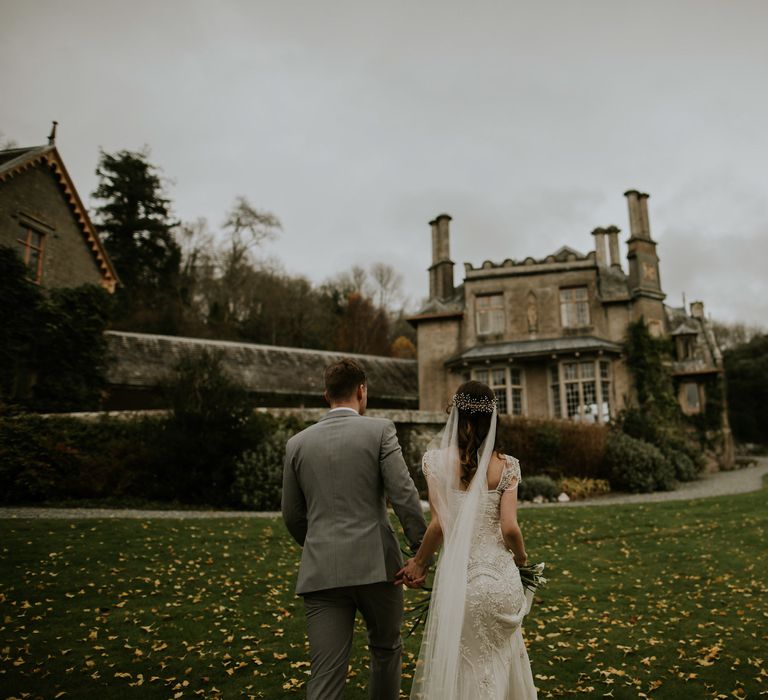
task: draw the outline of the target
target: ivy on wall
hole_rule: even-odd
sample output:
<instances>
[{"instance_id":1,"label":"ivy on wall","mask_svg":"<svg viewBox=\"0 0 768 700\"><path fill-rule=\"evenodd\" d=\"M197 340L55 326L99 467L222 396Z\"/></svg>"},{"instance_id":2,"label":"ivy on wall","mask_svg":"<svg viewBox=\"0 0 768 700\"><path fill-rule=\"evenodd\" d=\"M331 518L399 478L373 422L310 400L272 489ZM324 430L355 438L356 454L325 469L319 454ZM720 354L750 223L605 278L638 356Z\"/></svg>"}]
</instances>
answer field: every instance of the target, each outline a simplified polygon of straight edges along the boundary
<instances>
[{"instance_id":1,"label":"ivy on wall","mask_svg":"<svg viewBox=\"0 0 768 700\"><path fill-rule=\"evenodd\" d=\"M677 398L673 380L665 364L672 359L672 344L669 338L654 338L650 333L643 318L628 325L625 349L627 356L627 364L633 375L639 407L649 421L656 423L660 429L672 429L681 421L682 414Z\"/></svg>"},{"instance_id":2,"label":"ivy on wall","mask_svg":"<svg viewBox=\"0 0 768 700\"><path fill-rule=\"evenodd\" d=\"M13 248L0 246L0 403L37 411L65 411L98 409L101 398L106 360L106 341L104 337L111 301L106 291L95 285L56 289L45 292L28 280L26 268Z\"/></svg>"}]
</instances>

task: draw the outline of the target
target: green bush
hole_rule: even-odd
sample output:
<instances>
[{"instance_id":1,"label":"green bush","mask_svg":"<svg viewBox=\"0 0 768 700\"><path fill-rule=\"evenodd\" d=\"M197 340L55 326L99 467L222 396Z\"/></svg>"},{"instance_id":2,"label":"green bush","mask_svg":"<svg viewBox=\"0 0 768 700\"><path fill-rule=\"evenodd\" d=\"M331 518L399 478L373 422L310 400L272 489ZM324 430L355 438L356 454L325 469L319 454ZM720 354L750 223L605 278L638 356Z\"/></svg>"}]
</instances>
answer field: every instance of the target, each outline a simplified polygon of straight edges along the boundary
<instances>
[{"instance_id":1,"label":"green bush","mask_svg":"<svg viewBox=\"0 0 768 700\"><path fill-rule=\"evenodd\" d=\"M657 490L671 490L674 486L675 470L672 464L657 447L629 436L621 432L611 432L607 440L605 456L605 470L613 488L633 492L651 492Z\"/></svg>"},{"instance_id":2,"label":"green bush","mask_svg":"<svg viewBox=\"0 0 768 700\"><path fill-rule=\"evenodd\" d=\"M556 500L560 492L557 483L547 475L535 476L523 477L518 487L518 499L529 501L541 495L545 501L549 501Z\"/></svg>"},{"instance_id":3,"label":"green bush","mask_svg":"<svg viewBox=\"0 0 768 700\"><path fill-rule=\"evenodd\" d=\"M259 510L279 510L281 505L283 463L284 459L286 442L297 430L298 426L282 422L271 420L271 429L265 432L262 439L253 447L248 449L235 460L233 483L231 489L231 498L233 502L248 509Z\"/></svg>"},{"instance_id":4,"label":"green bush","mask_svg":"<svg viewBox=\"0 0 768 700\"><path fill-rule=\"evenodd\" d=\"M685 452L668 448L661 451L672 467L674 472L674 478L680 481L692 481L697 479L699 475L699 468Z\"/></svg>"}]
</instances>

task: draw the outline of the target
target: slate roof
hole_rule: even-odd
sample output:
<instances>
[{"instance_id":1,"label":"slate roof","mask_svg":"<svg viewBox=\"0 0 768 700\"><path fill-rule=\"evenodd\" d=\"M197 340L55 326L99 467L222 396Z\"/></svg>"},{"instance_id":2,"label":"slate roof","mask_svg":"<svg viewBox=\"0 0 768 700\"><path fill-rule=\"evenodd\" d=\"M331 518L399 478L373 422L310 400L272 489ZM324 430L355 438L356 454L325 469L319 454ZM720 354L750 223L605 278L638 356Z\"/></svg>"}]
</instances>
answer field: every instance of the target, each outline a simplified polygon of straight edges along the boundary
<instances>
[{"instance_id":1,"label":"slate roof","mask_svg":"<svg viewBox=\"0 0 768 700\"><path fill-rule=\"evenodd\" d=\"M53 146L38 146L34 147L30 147L14 148L0 151L0 173L11 170L28 159L38 155L44 154L47 150L53 150Z\"/></svg>"},{"instance_id":2,"label":"slate roof","mask_svg":"<svg viewBox=\"0 0 768 700\"><path fill-rule=\"evenodd\" d=\"M612 353L621 353L622 345L592 336L579 336L548 339L507 342L477 345L447 360L446 365L453 365L465 362L472 363L480 361L507 358L527 358L562 353L602 351Z\"/></svg>"},{"instance_id":3,"label":"slate roof","mask_svg":"<svg viewBox=\"0 0 768 700\"><path fill-rule=\"evenodd\" d=\"M358 360L366 372L369 386L369 400L372 405L383 404L405 408L418 406L418 377L417 362L413 360L236 342L113 331L108 331L106 335L109 358L107 381L110 385L133 388L150 388L158 386L171 376L175 365L186 353L204 350L221 351L225 369L251 393L281 397L306 397L316 401L323 393L323 371L328 364L343 357L352 357Z\"/></svg>"},{"instance_id":4,"label":"slate roof","mask_svg":"<svg viewBox=\"0 0 768 700\"><path fill-rule=\"evenodd\" d=\"M464 285L462 284L455 288L454 294L450 298L441 300L437 299L428 299L422 306L417 313L407 319L413 326L415 322L432 318L459 316L463 315L465 304Z\"/></svg>"}]
</instances>

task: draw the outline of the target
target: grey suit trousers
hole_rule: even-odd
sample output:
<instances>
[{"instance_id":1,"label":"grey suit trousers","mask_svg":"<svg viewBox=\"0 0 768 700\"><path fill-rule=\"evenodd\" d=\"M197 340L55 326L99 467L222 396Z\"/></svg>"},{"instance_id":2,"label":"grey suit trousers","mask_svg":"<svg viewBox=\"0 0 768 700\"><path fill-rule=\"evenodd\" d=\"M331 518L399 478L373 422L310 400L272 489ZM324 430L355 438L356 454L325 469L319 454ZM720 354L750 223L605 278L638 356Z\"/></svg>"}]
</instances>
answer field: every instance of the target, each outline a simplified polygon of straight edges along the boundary
<instances>
[{"instance_id":1,"label":"grey suit trousers","mask_svg":"<svg viewBox=\"0 0 768 700\"><path fill-rule=\"evenodd\" d=\"M337 700L343 698L352 641L356 611L360 611L367 627L371 658L369 692L370 700L398 700L400 690L402 655L400 630L403 616L403 589L390 582L328 589L305 594L304 599L311 659L311 676L307 688L307 700Z\"/></svg>"}]
</instances>

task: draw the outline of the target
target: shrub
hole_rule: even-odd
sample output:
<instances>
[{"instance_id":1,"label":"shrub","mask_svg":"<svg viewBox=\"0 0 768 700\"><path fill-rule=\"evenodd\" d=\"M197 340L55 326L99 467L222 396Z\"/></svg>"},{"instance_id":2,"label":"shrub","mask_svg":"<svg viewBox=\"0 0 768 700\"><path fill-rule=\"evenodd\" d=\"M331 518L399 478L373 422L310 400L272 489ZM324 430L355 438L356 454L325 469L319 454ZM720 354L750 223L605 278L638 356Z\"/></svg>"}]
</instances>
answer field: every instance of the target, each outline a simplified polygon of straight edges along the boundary
<instances>
[{"instance_id":1,"label":"shrub","mask_svg":"<svg viewBox=\"0 0 768 700\"><path fill-rule=\"evenodd\" d=\"M565 493L573 500L579 500L609 493L610 491L610 483L606 480L575 477L567 477L560 480L559 485L559 490Z\"/></svg>"},{"instance_id":2,"label":"shrub","mask_svg":"<svg viewBox=\"0 0 768 700\"><path fill-rule=\"evenodd\" d=\"M544 474L554 477L573 476L599 478L603 477L603 461L607 428L601 425L576 423L568 421L554 421L506 417L500 419L498 431L500 448L520 460L524 477L528 475Z\"/></svg>"},{"instance_id":3,"label":"shrub","mask_svg":"<svg viewBox=\"0 0 768 700\"><path fill-rule=\"evenodd\" d=\"M235 460L233 481L231 489L231 501L250 510L279 510L281 506L282 476L286 441L301 428L296 421L287 421L279 422L268 416L264 416L265 426L269 428L263 432L262 439L253 447L248 449Z\"/></svg>"},{"instance_id":4,"label":"shrub","mask_svg":"<svg viewBox=\"0 0 768 700\"><path fill-rule=\"evenodd\" d=\"M126 420L103 417L95 421L63 417L43 417L35 415L21 415L0 419L0 481L3 485L0 498L5 503L26 503L58 499L139 496L152 497L156 495L156 476L162 456L163 426L161 421L147 418Z\"/></svg>"},{"instance_id":5,"label":"shrub","mask_svg":"<svg viewBox=\"0 0 768 700\"><path fill-rule=\"evenodd\" d=\"M166 425L166 437L164 445L165 461L162 486L167 495L176 495L188 502L225 504L229 501L233 480L234 462L260 433L260 426L254 421L247 394L229 375L224 368L222 354L204 350L182 356L176 367L176 374L167 381L165 388L172 410Z\"/></svg>"},{"instance_id":6,"label":"shrub","mask_svg":"<svg viewBox=\"0 0 768 700\"><path fill-rule=\"evenodd\" d=\"M692 481L698 478L700 469L688 455L682 451L669 448L662 448L662 452L671 465L674 471L674 477L679 481Z\"/></svg>"},{"instance_id":7,"label":"shrub","mask_svg":"<svg viewBox=\"0 0 768 700\"><path fill-rule=\"evenodd\" d=\"M544 475L537 476L523 477L518 487L518 498L521 500L532 500L536 497L541 495L547 501L556 500L560 492L555 481L549 477Z\"/></svg>"},{"instance_id":8,"label":"shrub","mask_svg":"<svg viewBox=\"0 0 768 700\"><path fill-rule=\"evenodd\" d=\"M634 492L650 492L656 490L669 490L673 488L675 472L672 464L657 447L617 431L610 433L607 441L605 457L605 469L613 488Z\"/></svg>"}]
</instances>

